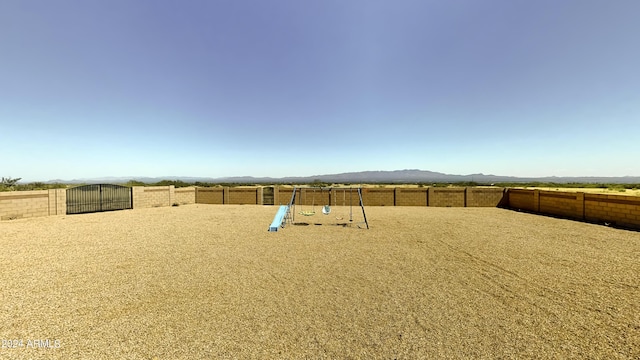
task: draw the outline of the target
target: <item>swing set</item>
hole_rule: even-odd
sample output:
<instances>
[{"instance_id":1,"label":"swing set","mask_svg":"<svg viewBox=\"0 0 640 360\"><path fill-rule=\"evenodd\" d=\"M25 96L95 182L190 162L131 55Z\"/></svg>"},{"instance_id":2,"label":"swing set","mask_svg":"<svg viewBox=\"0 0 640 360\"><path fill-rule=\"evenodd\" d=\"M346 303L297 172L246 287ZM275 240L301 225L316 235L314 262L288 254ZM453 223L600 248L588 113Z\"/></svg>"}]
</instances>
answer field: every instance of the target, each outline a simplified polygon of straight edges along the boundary
<instances>
[{"instance_id":1,"label":"swing set","mask_svg":"<svg viewBox=\"0 0 640 360\"><path fill-rule=\"evenodd\" d=\"M349 213L349 220L348 224L345 219L346 214L336 215L336 211L333 211L335 220L339 222L330 224L347 227L355 224L358 228L364 228L369 229L363 202L361 188L320 188L319 187L321 202L325 201L325 205L322 205L321 214L324 219L328 219L333 210L331 206L332 200L334 208L338 208L343 211L346 209L348 199ZM308 217L316 216L315 204L316 206L316 192L318 188L302 188L294 187L285 218L283 223L289 223L295 225L309 225L309 222L296 222L295 217L296 214ZM357 200L357 206L361 207L363 221L359 221L354 222L353 204ZM308 197L310 191L311 193L311 209L305 208L308 204ZM314 222L315 225L322 225L328 222L325 220L321 222ZM341 192L342 205L340 208L338 204L340 196ZM296 205L301 209L296 212ZM325 190L329 196L325 196ZM349 195L347 200L347 192ZM357 196L356 200L353 196Z\"/></svg>"}]
</instances>

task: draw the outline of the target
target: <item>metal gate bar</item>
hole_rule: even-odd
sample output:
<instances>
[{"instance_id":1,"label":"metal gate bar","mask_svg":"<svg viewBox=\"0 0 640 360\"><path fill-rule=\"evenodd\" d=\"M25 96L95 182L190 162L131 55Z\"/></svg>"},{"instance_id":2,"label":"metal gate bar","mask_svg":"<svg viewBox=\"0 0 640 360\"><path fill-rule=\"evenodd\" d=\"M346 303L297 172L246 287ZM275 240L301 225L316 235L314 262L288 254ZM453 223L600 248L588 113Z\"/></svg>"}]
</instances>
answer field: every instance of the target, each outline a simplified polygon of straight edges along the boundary
<instances>
[{"instance_id":1,"label":"metal gate bar","mask_svg":"<svg viewBox=\"0 0 640 360\"><path fill-rule=\"evenodd\" d=\"M132 209L132 190L130 187L108 184L93 184L66 189L67 214L75 214L96 212L128 209Z\"/></svg>"}]
</instances>

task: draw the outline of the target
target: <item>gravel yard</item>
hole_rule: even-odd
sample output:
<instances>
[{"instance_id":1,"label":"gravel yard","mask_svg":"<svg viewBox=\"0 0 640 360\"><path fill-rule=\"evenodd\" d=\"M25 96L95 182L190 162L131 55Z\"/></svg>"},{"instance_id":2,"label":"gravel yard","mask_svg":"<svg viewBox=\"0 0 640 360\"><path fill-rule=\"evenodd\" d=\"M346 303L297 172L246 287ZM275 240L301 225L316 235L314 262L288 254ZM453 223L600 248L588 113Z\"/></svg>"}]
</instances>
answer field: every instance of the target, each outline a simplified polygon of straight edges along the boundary
<instances>
[{"instance_id":1,"label":"gravel yard","mask_svg":"<svg viewBox=\"0 0 640 360\"><path fill-rule=\"evenodd\" d=\"M306 219L310 226L291 226L274 233L266 232L278 207L197 204L177 207L153 208L80 215L42 217L0 222L0 359L69 359L358 358L401 359L430 358L640 358L640 233L492 208L367 207L370 230L347 227L313 225L314 219L331 220L319 213Z\"/></svg>"}]
</instances>

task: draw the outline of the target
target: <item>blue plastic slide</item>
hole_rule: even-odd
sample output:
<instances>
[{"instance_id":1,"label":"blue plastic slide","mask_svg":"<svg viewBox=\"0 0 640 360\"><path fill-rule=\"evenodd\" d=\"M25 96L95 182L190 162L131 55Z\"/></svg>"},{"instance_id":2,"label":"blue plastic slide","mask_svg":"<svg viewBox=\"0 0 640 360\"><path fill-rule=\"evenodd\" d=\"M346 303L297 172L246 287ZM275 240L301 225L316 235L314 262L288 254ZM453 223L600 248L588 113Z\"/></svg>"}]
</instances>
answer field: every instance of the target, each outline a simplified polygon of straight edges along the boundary
<instances>
[{"instance_id":1,"label":"blue plastic slide","mask_svg":"<svg viewBox=\"0 0 640 360\"><path fill-rule=\"evenodd\" d=\"M273 221L270 226L269 229L270 232L274 231L278 231L278 228L281 227L285 217L288 211L288 206L284 205L281 205L275 216Z\"/></svg>"}]
</instances>

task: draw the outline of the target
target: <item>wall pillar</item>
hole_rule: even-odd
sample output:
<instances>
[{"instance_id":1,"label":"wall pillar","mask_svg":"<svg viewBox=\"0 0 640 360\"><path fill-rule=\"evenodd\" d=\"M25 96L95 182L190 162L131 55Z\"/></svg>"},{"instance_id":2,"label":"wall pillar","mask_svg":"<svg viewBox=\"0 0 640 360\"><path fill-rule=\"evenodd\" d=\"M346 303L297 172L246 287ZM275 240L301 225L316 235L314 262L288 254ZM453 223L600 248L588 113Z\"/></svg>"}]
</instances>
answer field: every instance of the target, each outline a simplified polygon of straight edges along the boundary
<instances>
[{"instance_id":1,"label":"wall pillar","mask_svg":"<svg viewBox=\"0 0 640 360\"><path fill-rule=\"evenodd\" d=\"M223 204L229 204L229 198L230 188L228 187L224 187L223 190Z\"/></svg>"},{"instance_id":2,"label":"wall pillar","mask_svg":"<svg viewBox=\"0 0 640 360\"><path fill-rule=\"evenodd\" d=\"M264 204L263 199L263 188L264 187L260 186L256 188L256 204L258 205L262 205Z\"/></svg>"},{"instance_id":3,"label":"wall pillar","mask_svg":"<svg viewBox=\"0 0 640 360\"><path fill-rule=\"evenodd\" d=\"M176 204L175 197L175 186L173 185L169 185L169 206L172 206L175 202Z\"/></svg>"},{"instance_id":4,"label":"wall pillar","mask_svg":"<svg viewBox=\"0 0 640 360\"><path fill-rule=\"evenodd\" d=\"M503 188L502 193L502 200L499 202L498 207L505 207L509 208L511 207L509 199L509 192L508 188Z\"/></svg>"},{"instance_id":5,"label":"wall pillar","mask_svg":"<svg viewBox=\"0 0 640 360\"><path fill-rule=\"evenodd\" d=\"M432 187L428 187L427 192L427 206L432 206L432 205L434 198L435 189Z\"/></svg>"},{"instance_id":6,"label":"wall pillar","mask_svg":"<svg viewBox=\"0 0 640 360\"><path fill-rule=\"evenodd\" d=\"M533 194L534 198L534 200L533 207L535 212L539 212L540 210L540 197L539 190L535 189Z\"/></svg>"},{"instance_id":7,"label":"wall pillar","mask_svg":"<svg viewBox=\"0 0 640 360\"><path fill-rule=\"evenodd\" d=\"M66 215L66 189L48 189L48 215Z\"/></svg>"},{"instance_id":8,"label":"wall pillar","mask_svg":"<svg viewBox=\"0 0 640 360\"><path fill-rule=\"evenodd\" d=\"M141 204L141 195L144 191L144 187L140 186L133 186L132 189L132 208L135 209L139 208Z\"/></svg>"},{"instance_id":9,"label":"wall pillar","mask_svg":"<svg viewBox=\"0 0 640 360\"><path fill-rule=\"evenodd\" d=\"M58 199L58 210L57 214L60 215L66 215L66 189L58 189L58 195L57 193Z\"/></svg>"},{"instance_id":10,"label":"wall pillar","mask_svg":"<svg viewBox=\"0 0 640 360\"><path fill-rule=\"evenodd\" d=\"M585 194L580 192L576 194L576 212L579 219L584 220L585 220L585 202L584 197L585 199Z\"/></svg>"},{"instance_id":11,"label":"wall pillar","mask_svg":"<svg viewBox=\"0 0 640 360\"><path fill-rule=\"evenodd\" d=\"M466 207L468 206L468 187L465 187L464 190L464 195L463 206Z\"/></svg>"}]
</instances>

